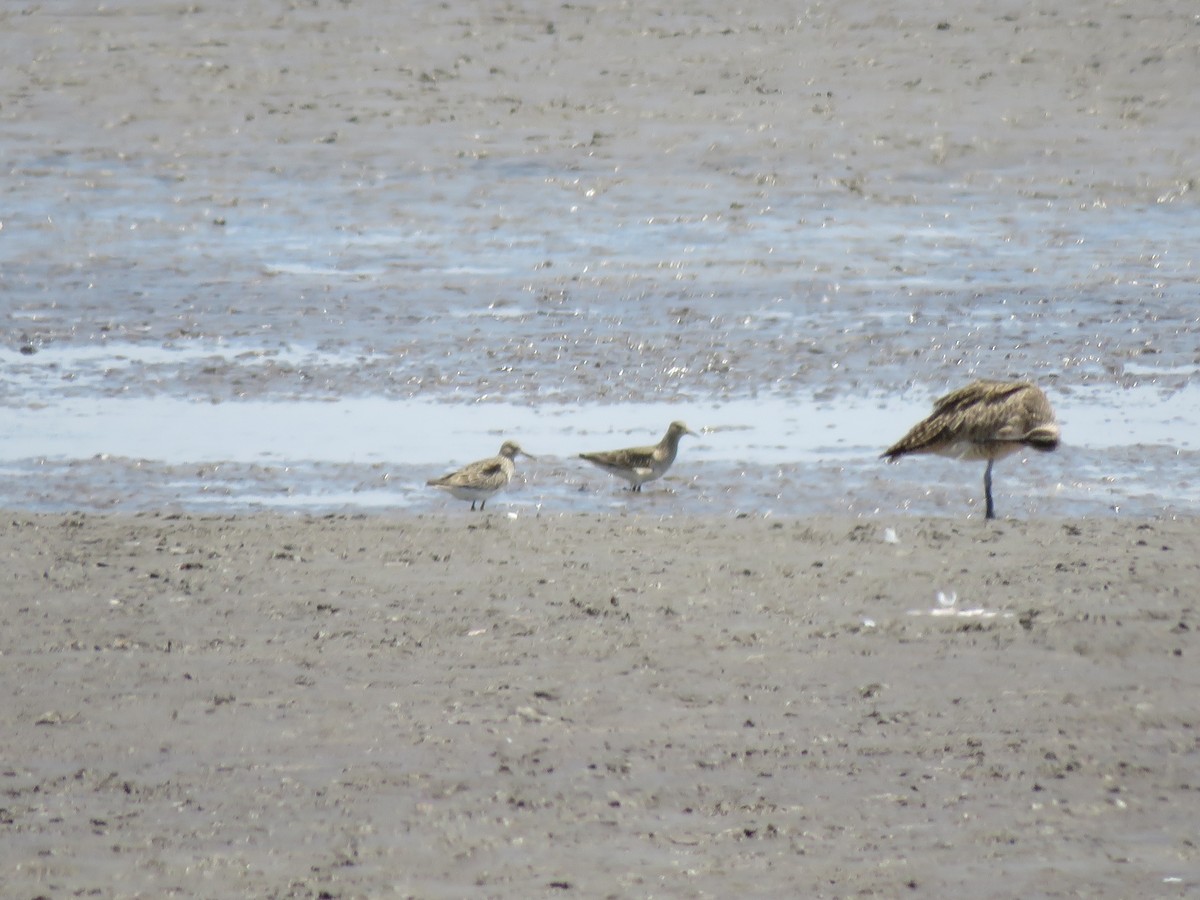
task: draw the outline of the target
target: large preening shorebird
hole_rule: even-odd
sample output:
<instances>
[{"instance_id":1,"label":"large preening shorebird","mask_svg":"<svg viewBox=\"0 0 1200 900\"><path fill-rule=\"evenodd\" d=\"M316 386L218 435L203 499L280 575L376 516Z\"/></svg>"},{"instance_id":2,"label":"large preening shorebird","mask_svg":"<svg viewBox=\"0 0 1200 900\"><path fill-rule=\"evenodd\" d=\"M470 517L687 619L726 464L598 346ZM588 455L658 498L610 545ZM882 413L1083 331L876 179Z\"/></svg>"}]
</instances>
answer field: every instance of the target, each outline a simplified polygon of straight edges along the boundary
<instances>
[{"instance_id":1,"label":"large preening shorebird","mask_svg":"<svg viewBox=\"0 0 1200 900\"><path fill-rule=\"evenodd\" d=\"M671 423L665 435L657 445L599 452L581 453L580 457L612 474L630 482L632 491L640 492L642 484L662 477L672 465L676 457L680 439L685 435L696 435L682 421L676 421Z\"/></svg>"},{"instance_id":2,"label":"large preening shorebird","mask_svg":"<svg viewBox=\"0 0 1200 900\"><path fill-rule=\"evenodd\" d=\"M532 459L531 455L522 450L518 444L512 441L504 441L498 455L471 463L461 469L438 478L427 481L427 485L442 488L458 499L471 501L474 512L477 501L482 512L487 500L509 484L515 472L514 458L519 454Z\"/></svg>"},{"instance_id":3,"label":"large preening shorebird","mask_svg":"<svg viewBox=\"0 0 1200 900\"><path fill-rule=\"evenodd\" d=\"M882 454L890 463L907 454L932 453L964 460L987 460L984 479L987 519L995 519L992 491L992 469L995 461L1027 447L1046 452L1056 450L1060 440L1060 430L1049 402L1044 393L1032 383L979 380L939 398L934 405L934 411Z\"/></svg>"}]
</instances>

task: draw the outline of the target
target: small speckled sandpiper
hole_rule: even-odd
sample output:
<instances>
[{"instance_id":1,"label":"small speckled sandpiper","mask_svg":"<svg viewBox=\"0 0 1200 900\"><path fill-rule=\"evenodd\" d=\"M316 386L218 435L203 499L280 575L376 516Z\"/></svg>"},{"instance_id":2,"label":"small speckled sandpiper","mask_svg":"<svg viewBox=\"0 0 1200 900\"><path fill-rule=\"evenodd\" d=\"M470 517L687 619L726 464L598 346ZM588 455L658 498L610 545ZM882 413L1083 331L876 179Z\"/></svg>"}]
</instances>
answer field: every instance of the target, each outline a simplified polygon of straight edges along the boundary
<instances>
[{"instance_id":1,"label":"small speckled sandpiper","mask_svg":"<svg viewBox=\"0 0 1200 900\"><path fill-rule=\"evenodd\" d=\"M1056 450L1060 440L1060 430L1049 402L1044 393L1032 383L979 380L937 399L932 414L913 427L907 434L882 454L890 463L909 453L932 453L964 460L987 460L984 478L987 520L996 518L992 492L992 470L995 461L1027 447L1046 452Z\"/></svg>"},{"instance_id":2,"label":"small speckled sandpiper","mask_svg":"<svg viewBox=\"0 0 1200 900\"><path fill-rule=\"evenodd\" d=\"M438 478L427 481L427 485L442 488L458 499L472 501L471 510L475 510L477 501L482 512L487 500L509 484L515 472L514 458L519 454L534 459L531 455L522 450L518 444L512 441L504 441L498 455L471 463L461 469Z\"/></svg>"},{"instance_id":3,"label":"small speckled sandpiper","mask_svg":"<svg viewBox=\"0 0 1200 900\"><path fill-rule=\"evenodd\" d=\"M657 445L591 453L581 453L580 457L612 474L631 482L631 491L640 492L642 484L662 477L672 465L676 457L680 440L684 434L696 436L682 421L676 421L671 423L665 435Z\"/></svg>"}]
</instances>

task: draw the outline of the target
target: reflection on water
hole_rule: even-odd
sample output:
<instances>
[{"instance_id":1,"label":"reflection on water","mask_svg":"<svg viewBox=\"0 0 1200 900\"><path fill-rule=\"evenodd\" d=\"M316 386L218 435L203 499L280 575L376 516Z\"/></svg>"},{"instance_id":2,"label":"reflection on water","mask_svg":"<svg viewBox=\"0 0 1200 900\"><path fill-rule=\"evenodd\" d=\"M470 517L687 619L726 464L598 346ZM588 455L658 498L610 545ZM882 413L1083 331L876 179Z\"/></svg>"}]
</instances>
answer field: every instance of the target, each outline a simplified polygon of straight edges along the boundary
<instances>
[{"instance_id":1,"label":"reflection on water","mask_svg":"<svg viewBox=\"0 0 1200 900\"><path fill-rule=\"evenodd\" d=\"M704 434L684 444L710 461L756 465L841 460L878 452L929 411L931 399L907 395L891 398L821 400L765 398L671 404L647 403L529 407L494 402L464 403L352 398L339 401L204 403L165 397L71 400L32 409L0 408L0 463L34 458L64 460L110 455L169 463L291 461L460 464L492 452L504 438L514 437L535 454L564 456L631 443L655 443L671 419L682 418ZM1055 402L1066 445L1101 451L1155 445L1182 451L1200 450L1200 387L1190 387L1165 396L1146 389L1080 391Z\"/></svg>"}]
</instances>

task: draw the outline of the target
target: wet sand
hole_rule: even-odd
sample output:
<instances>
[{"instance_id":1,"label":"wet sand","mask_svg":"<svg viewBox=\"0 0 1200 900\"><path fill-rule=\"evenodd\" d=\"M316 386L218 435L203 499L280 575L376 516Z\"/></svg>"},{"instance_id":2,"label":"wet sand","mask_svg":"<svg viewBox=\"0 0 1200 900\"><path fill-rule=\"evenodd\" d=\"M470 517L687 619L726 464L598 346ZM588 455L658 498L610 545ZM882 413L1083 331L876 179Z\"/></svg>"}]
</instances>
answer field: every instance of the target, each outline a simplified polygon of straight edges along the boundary
<instances>
[{"instance_id":1,"label":"wet sand","mask_svg":"<svg viewBox=\"0 0 1200 900\"><path fill-rule=\"evenodd\" d=\"M667 7L532 3L516 7L360 0L243 7L129 0L100 6L50 3L1 13L0 150L8 176L0 182L0 505L42 512L385 509L400 482L406 507L428 512L426 478L493 451L505 437L534 442L495 420L511 406L572 430L564 458L597 446L646 443L675 418L721 430L694 451L712 486L751 485L713 508L822 514L961 511L975 491L921 493L941 472L905 464L880 477L876 457L910 422L864 429L899 406L923 416L932 399L974 377L1035 378L1062 407L1065 454L1030 480L1004 479L1014 513L1195 515L1197 454L1196 173L1200 167L1193 3L1089 1L1062 12L1010 3L957 3L952 14L915 1ZM759 401L801 411L786 428L762 433L744 411ZM384 406L365 426L337 421L342 403ZM353 428L351 450L310 438ZM547 502L579 511L576 486Z\"/></svg>"},{"instance_id":2,"label":"wet sand","mask_svg":"<svg viewBox=\"0 0 1200 900\"><path fill-rule=\"evenodd\" d=\"M1064 13L1007 3L957 4L952 15L920 3L759 4L742 10L705 2L682 11L643 5L536 4L459 10L450 3L315 3L238 9L134 1L58 16L45 7L4 15L0 44L13 71L0 87L1 144L12 170L1 189L9 314L0 319L12 369L52 358L62 367L34 385L0 381L0 398L17 405L45 389L97 397L168 393L222 402L244 398L339 398L350 394L541 403L676 401L729 395L892 392L911 384L932 392L969 374L1057 379L1065 388L1151 379L1139 366L1194 372L1195 179L1200 160L1193 4L1083 2Z\"/></svg>"},{"instance_id":3,"label":"wet sand","mask_svg":"<svg viewBox=\"0 0 1200 900\"><path fill-rule=\"evenodd\" d=\"M4 515L5 606L0 867L7 896L354 897L698 896L1185 897L1200 889L1195 810L1200 799L1200 677L1195 598L1200 542L1197 522L858 520L667 519L633 515L527 517L462 515L367 518Z\"/></svg>"},{"instance_id":4,"label":"wet sand","mask_svg":"<svg viewBox=\"0 0 1200 900\"><path fill-rule=\"evenodd\" d=\"M1180 897L1200 891L1196 518L1057 517L1056 491L1092 510L1194 510L1196 172L1200 163L1194 3L1088 0L1062 12L1013 3L874 3L630 5L343 2L230 6L136 0L110 4L42 4L1 12L0 182L0 398L21 441L0 470L5 631L0 638L0 882L7 897L709 896ZM1000 475L1002 523L966 520L980 474L939 461L854 473L834 453L841 429L673 475L636 513L613 491L579 513L580 482L538 493L575 476L551 457L489 515L390 501L448 464L426 447L393 460L386 431L364 437L369 456L174 458L145 444L114 461L95 414L101 449L61 456L29 437L56 434L62 414L108 401L334 403L351 396L427 404L435 413L392 427L434 432L438 404L521 403L542 414L604 404L576 433L584 450L621 425L625 405L885 400L910 389L917 404L972 376L1033 377L1064 398L1139 388L1163 400L1154 439L1075 406L1055 467ZM373 517L197 514L209 493L244 507L305 492L297 479L375 498ZM490 427L463 436L465 461L497 447ZM78 514L69 509L146 509L157 513ZM870 439L849 448L875 461Z\"/></svg>"}]
</instances>

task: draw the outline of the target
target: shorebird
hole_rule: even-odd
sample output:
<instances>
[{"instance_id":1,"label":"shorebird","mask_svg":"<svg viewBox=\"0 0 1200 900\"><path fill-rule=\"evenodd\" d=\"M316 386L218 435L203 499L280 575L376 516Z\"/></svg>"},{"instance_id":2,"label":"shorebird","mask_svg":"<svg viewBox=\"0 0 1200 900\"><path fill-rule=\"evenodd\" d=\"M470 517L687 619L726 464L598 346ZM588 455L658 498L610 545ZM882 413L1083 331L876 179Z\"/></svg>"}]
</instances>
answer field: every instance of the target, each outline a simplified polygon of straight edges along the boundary
<instances>
[{"instance_id":1,"label":"shorebird","mask_svg":"<svg viewBox=\"0 0 1200 900\"><path fill-rule=\"evenodd\" d=\"M642 484L662 477L672 465L676 457L680 440L684 434L696 436L682 421L676 421L671 423L665 435L657 445L609 451L582 453L578 456L615 476L621 477L630 482L632 491L640 493Z\"/></svg>"},{"instance_id":2,"label":"shorebird","mask_svg":"<svg viewBox=\"0 0 1200 900\"><path fill-rule=\"evenodd\" d=\"M477 501L481 512L484 508L486 501L509 484L515 472L514 458L520 454L532 459L531 455L522 450L518 444L512 441L504 441L498 455L471 463L461 469L438 478L427 481L427 485L442 488L458 499L472 501L471 511L475 511Z\"/></svg>"},{"instance_id":3,"label":"shorebird","mask_svg":"<svg viewBox=\"0 0 1200 900\"><path fill-rule=\"evenodd\" d=\"M902 455L914 453L932 453L964 460L987 460L984 478L987 520L995 518L992 490L992 469L995 461L1027 447L1046 452L1056 450L1060 439L1060 430L1049 402L1044 393L1032 383L978 380L940 398L935 402L933 413L913 427L905 436L886 450L880 457L894 463Z\"/></svg>"}]
</instances>

